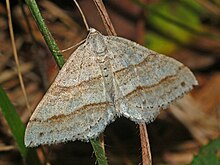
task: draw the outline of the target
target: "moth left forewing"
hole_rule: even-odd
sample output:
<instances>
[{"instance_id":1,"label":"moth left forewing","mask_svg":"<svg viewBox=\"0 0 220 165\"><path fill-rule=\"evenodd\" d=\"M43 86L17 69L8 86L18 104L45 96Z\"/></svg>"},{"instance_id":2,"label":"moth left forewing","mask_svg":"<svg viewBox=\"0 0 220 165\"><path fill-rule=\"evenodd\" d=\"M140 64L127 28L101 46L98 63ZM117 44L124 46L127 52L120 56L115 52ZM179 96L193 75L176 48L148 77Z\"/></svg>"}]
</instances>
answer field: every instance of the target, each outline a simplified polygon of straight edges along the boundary
<instances>
[{"instance_id":1,"label":"moth left forewing","mask_svg":"<svg viewBox=\"0 0 220 165\"><path fill-rule=\"evenodd\" d=\"M99 66L86 48L82 50L74 52L59 73L57 77L37 107L28 124L25 135L25 145L33 147L42 144L50 144L63 142L73 140L82 140L86 141L99 135L104 129L108 123L114 119L114 116L112 106L106 99L104 91L103 78Z\"/></svg>"},{"instance_id":2,"label":"moth left forewing","mask_svg":"<svg viewBox=\"0 0 220 165\"><path fill-rule=\"evenodd\" d=\"M150 122L158 115L160 107L165 108L169 105L168 104L192 89L194 85L197 85L197 81L191 71L185 66L176 60L171 58L164 55L159 54L155 52L126 39L118 37L112 36L108 36L109 43L112 44L108 46L113 52L114 58L111 60L113 68L115 83L117 87L121 93L121 97L117 98L116 104L122 115L129 118L134 121L139 123L142 122Z\"/></svg>"}]
</instances>

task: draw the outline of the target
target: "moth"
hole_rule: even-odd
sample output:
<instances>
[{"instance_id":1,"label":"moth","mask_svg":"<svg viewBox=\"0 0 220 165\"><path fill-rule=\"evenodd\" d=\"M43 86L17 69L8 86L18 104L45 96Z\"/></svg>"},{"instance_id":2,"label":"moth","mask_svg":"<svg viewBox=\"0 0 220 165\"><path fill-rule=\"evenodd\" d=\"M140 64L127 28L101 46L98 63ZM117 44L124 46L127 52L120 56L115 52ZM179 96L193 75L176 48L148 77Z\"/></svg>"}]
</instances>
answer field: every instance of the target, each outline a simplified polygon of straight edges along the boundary
<instances>
[{"instance_id":1,"label":"moth","mask_svg":"<svg viewBox=\"0 0 220 165\"><path fill-rule=\"evenodd\" d=\"M108 124L114 121L116 117L124 116L137 123L148 123L154 120L158 114L161 108L164 109L172 102L191 90L198 82L190 70L181 63L174 59L158 53L144 47L134 42L120 37L103 35L97 30L90 28L86 41L77 48L68 59L52 84L36 108L27 126L25 136L25 146L32 147L44 144L50 144L78 140L87 141L98 136L102 132Z\"/></svg>"}]
</instances>

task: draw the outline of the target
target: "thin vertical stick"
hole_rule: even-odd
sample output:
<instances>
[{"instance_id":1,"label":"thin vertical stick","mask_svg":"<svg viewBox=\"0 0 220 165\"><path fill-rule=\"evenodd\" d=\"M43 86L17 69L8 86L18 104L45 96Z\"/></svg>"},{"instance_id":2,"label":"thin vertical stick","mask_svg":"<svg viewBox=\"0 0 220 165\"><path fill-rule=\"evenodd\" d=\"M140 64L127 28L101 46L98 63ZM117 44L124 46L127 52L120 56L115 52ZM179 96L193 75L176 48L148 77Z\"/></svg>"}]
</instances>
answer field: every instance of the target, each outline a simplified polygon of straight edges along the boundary
<instances>
[{"instance_id":1,"label":"thin vertical stick","mask_svg":"<svg viewBox=\"0 0 220 165\"><path fill-rule=\"evenodd\" d=\"M142 155L142 164L145 165L151 165L152 163L152 158L150 148L149 140L148 136L147 127L145 123L141 124L139 124L140 136L141 141ZM137 37L136 39L139 44L143 44L144 43L144 39L143 36L145 33L145 17L146 13L143 9L140 13L139 18L137 22ZM146 3L149 1L147 0L141 0L142 3Z\"/></svg>"},{"instance_id":2,"label":"thin vertical stick","mask_svg":"<svg viewBox=\"0 0 220 165\"><path fill-rule=\"evenodd\" d=\"M117 35L112 23L105 7L102 1L103 0L93 0L99 12L105 27L107 31L108 35L115 35L115 36Z\"/></svg>"},{"instance_id":3,"label":"thin vertical stick","mask_svg":"<svg viewBox=\"0 0 220 165\"><path fill-rule=\"evenodd\" d=\"M88 32L89 30L89 26L86 20L85 16L82 11L79 5L76 0L74 0L74 2L76 5L78 9L79 10L82 17L87 30Z\"/></svg>"},{"instance_id":4,"label":"thin vertical stick","mask_svg":"<svg viewBox=\"0 0 220 165\"><path fill-rule=\"evenodd\" d=\"M152 160L150 148L148 136L147 129L145 124L139 124L140 131L140 135L142 150L142 159L143 165L150 165L152 164ZM109 17L105 7L102 1L103 0L93 0L101 16L102 20L104 24L108 34L111 35L117 35Z\"/></svg>"},{"instance_id":5,"label":"thin vertical stick","mask_svg":"<svg viewBox=\"0 0 220 165\"><path fill-rule=\"evenodd\" d=\"M104 134L102 132L99 137L99 140L104 151L105 151L104 137Z\"/></svg>"},{"instance_id":6,"label":"thin vertical stick","mask_svg":"<svg viewBox=\"0 0 220 165\"><path fill-rule=\"evenodd\" d=\"M146 124L139 124L140 134L141 143L142 153L142 164L145 165L152 165L152 158L150 148L149 140L147 130Z\"/></svg>"},{"instance_id":7,"label":"thin vertical stick","mask_svg":"<svg viewBox=\"0 0 220 165\"><path fill-rule=\"evenodd\" d=\"M6 0L6 5L8 16L8 21L10 34L12 47L13 51L13 53L16 64L18 75L18 76L20 83L23 95L24 95L26 106L30 114L31 112L30 107L26 92L22 76L20 68L20 64L18 58L15 42L13 28L11 14L10 5L9 0Z\"/></svg>"}]
</instances>

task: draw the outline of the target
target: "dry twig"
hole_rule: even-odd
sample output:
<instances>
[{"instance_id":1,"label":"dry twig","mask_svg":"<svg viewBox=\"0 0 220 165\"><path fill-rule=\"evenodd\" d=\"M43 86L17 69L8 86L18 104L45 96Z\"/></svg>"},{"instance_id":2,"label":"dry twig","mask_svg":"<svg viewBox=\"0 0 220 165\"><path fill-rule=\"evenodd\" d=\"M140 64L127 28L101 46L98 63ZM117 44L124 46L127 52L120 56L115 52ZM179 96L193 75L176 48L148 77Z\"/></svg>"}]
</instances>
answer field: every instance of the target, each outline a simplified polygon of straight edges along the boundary
<instances>
[{"instance_id":1,"label":"dry twig","mask_svg":"<svg viewBox=\"0 0 220 165\"><path fill-rule=\"evenodd\" d=\"M20 83L22 90L25 100L27 108L29 111L30 112L31 112L30 107L27 96L25 89L25 88L21 72L20 65L18 58L15 42L13 28L11 15L10 4L9 0L6 0L6 4L8 16L8 21L10 34L12 47L13 51L14 58L16 63L17 70Z\"/></svg>"}]
</instances>

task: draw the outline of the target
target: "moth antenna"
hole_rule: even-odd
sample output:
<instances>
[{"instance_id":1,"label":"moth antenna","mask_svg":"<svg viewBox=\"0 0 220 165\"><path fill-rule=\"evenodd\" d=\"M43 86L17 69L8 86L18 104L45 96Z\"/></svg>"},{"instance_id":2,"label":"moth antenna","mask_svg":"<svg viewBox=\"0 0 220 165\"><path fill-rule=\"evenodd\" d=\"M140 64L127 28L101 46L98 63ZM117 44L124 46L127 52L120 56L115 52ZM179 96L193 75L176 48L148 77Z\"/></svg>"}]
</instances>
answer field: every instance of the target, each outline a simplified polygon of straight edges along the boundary
<instances>
[{"instance_id":1,"label":"moth antenna","mask_svg":"<svg viewBox=\"0 0 220 165\"><path fill-rule=\"evenodd\" d=\"M66 49L61 50L60 52L62 52L62 53L72 49L82 44L82 43L86 41L86 39L83 40L76 44Z\"/></svg>"},{"instance_id":2,"label":"moth antenna","mask_svg":"<svg viewBox=\"0 0 220 165\"><path fill-rule=\"evenodd\" d=\"M83 13L79 5L76 0L73 0L77 7L83 19L83 21L86 27L87 31L89 31L89 27L84 14Z\"/></svg>"}]
</instances>

